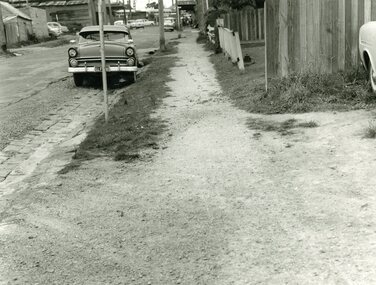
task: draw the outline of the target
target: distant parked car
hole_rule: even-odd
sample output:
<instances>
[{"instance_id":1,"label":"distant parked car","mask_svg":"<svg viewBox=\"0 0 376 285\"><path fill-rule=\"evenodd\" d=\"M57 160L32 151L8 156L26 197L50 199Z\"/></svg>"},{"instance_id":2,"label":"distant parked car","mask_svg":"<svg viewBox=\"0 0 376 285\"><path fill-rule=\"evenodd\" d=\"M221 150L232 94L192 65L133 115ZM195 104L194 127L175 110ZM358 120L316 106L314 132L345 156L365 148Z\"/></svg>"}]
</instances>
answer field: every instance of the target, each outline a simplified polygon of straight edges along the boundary
<instances>
[{"instance_id":1,"label":"distant parked car","mask_svg":"<svg viewBox=\"0 0 376 285\"><path fill-rule=\"evenodd\" d=\"M359 38L359 46L361 62L362 64L369 74L370 85L371 85L373 92L376 92L376 21L372 22L365 23L360 29Z\"/></svg>"},{"instance_id":2,"label":"distant parked car","mask_svg":"<svg viewBox=\"0 0 376 285\"><path fill-rule=\"evenodd\" d=\"M53 25L51 25L47 24L47 26L48 32L50 37L57 37L61 35L62 33L60 28Z\"/></svg>"},{"instance_id":3,"label":"distant parked car","mask_svg":"<svg viewBox=\"0 0 376 285\"><path fill-rule=\"evenodd\" d=\"M128 24L131 29L135 28L133 29L145 28L145 25L143 21L141 20L130 20L129 19Z\"/></svg>"},{"instance_id":4,"label":"distant parked car","mask_svg":"<svg viewBox=\"0 0 376 285\"><path fill-rule=\"evenodd\" d=\"M164 30L167 31L174 31L175 27L175 19L173 18L165 18L164 21Z\"/></svg>"},{"instance_id":5,"label":"distant parked car","mask_svg":"<svg viewBox=\"0 0 376 285\"><path fill-rule=\"evenodd\" d=\"M138 61L136 50L128 28L123 25L104 25L105 48L106 62L106 70L109 74L118 76L132 82L136 82L136 77ZM102 71L99 39L100 41L99 26L86 26L78 34L79 38L78 43L68 49L69 63L68 72L73 73L74 82L76 86L82 86L84 79L90 76L100 76Z\"/></svg>"},{"instance_id":6,"label":"distant parked car","mask_svg":"<svg viewBox=\"0 0 376 285\"><path fill-rule=\"evenodd\" d=\"M48 27L50 27L52 29L58 30L60 34L67 32L69 32L69 29L65 26L64 26L57 22L47 22Z\"/></svg>"},{"instance_id":7,"label":"distant parked car","mask_svg":"<svg viewBox=\"0 0 376 285\"><path fill-rule=\"evenodd\" d=\"M146 26L154 26L155 24L155 22L150 20L145 19L141 19L138 21L142 21L145 27Z\"/></svg>"}]
</instances>

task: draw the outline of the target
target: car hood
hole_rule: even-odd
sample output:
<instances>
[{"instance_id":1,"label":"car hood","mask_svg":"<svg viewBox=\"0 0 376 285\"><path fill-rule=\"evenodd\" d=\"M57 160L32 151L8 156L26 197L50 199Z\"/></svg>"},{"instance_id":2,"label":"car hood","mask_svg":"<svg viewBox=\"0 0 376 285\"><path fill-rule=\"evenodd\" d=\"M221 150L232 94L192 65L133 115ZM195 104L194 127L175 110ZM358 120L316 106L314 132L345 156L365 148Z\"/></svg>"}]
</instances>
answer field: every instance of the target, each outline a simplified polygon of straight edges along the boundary
<instances>
[{"instance_id":1,"label":"car hood","mask_svg":"<svg viewBox=\"0 0 376 285\"><path fill-rule=\"evenodd\" d=\"M93 42L95 43L82 44L78 46L79 57L85 57L83 58L90 57L100 57L100 42ZM105 42L105 54L106 56L115 57L124 57L126 48L130 47L132 45L128 45L111 42Z\"/></svg>"}]
</instances>

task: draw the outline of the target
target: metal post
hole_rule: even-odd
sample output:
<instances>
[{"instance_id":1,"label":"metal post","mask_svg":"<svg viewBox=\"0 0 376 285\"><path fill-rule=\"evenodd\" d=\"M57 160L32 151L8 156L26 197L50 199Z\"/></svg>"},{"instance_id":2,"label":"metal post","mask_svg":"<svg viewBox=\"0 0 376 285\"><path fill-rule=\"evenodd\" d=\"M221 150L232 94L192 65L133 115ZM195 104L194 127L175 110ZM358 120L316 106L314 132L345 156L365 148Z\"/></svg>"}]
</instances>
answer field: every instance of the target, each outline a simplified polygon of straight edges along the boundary
<instances>
[{"instance_id":1,"label":"metal post","mask_svg":"<svg viewBox=\"0 0 376 285\"><path fill-rule=\"evenodd\" d=\"M101 57L102 75L102 79L104 98L104 106L105 122L108 123L108 107L107 86L107 77L106 72L105 51L104 33L103 24L103 9L102 0L98 0L98 11L99 21L100 41L100 51Z\"/></svg>"},{"instance_id":2,"label":"metal post","mask_svg":"<svg viewBox=\"0 0 376 285\"><path fill-rule=\"evenodd\" d=\"M268 53L267 40L267 1L265 1L264 6L264 35L265 47L264 51L265 55L265 90L268 91L268 58L267 51Z\"/></svg>"}]
</instances>

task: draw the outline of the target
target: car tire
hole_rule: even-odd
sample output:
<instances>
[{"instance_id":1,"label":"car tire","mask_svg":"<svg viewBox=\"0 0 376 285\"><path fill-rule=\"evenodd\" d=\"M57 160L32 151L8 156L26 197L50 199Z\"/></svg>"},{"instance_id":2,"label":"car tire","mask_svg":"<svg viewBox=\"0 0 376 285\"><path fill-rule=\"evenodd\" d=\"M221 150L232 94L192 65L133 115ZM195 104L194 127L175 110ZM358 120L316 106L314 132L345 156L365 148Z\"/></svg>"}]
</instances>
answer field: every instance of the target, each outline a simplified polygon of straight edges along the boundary
<instances>
[{"instance_id":1,"label":"car tire","mask_svg":"<svg viewBox=\"0 0 376 285\"><path fill-rule=\"evenodd\" d=\"M129 82L132 83L136 83L137 79L137 72L129 72L127 77L128 77Z\"/></svg>"},{"instance_id":2,"label":"car tire","mask_svg":"<svg viewBox=\"0 0 376 285\"><path fill-rule=\"evenodd\" d=\"M375 72L373 65L372 67L372 63L370 63L369 66L369 78L372 91L372 92L376 93L376 70Z\"/></svg>"},{"instance_id":3,"label":"car tire","mask_svg":"<svg viewBox=\"0 0 376 285\"><path fill-rule=\"evenodd\" d=\"M82 74L80 74L74 73L73 76L74 82L77 87L81 87L83 84L83 82L84 78Z\"/></svg>"}]
</instances>

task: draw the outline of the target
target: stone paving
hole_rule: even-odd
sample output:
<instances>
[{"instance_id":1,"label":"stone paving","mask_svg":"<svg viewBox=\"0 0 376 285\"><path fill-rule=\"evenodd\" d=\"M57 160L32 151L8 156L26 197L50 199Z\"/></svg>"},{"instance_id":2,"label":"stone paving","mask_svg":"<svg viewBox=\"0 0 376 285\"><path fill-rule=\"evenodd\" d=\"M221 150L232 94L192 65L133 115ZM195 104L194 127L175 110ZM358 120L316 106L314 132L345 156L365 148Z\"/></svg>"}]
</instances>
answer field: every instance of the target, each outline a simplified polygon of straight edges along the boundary
<instances>
[{"instance_id":1,"label":"stone paving","mask_svg":"<svg viewBox=\"0 0 376 285\"><path fill-rule=\"evenodd\" d=\"M23 138L13 141L0 152L0 196L11 191L12 186L30 176L40 163L51 154L56 147L70 141L72 146L75 147L85 138L88 128L102 112L103 108L103 98L101 90L80 89L80 95L75 97L73 102L68 103L56 110L50 112L43 122L25 135ZM125 89L119 89L109 95L109 104L112 105L120 98L120 94ZM65 165L68 161L59 163Z\"/></svg>"}]
</instances>

